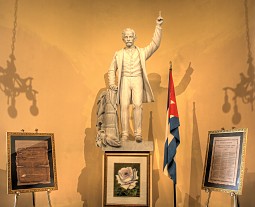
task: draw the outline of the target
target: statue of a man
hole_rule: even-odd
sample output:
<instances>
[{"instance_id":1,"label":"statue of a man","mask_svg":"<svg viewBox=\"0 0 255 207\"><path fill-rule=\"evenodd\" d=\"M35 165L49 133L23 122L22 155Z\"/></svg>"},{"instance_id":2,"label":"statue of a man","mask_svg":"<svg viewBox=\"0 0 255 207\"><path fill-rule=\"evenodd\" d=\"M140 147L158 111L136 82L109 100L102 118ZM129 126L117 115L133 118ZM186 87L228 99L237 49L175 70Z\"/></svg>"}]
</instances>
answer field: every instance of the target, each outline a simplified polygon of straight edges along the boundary
<instances>
[{"instance_id":1,"label":"statue of a man","mask_svg":"<svg viewBox=\"0 0 255 207\"><path fill-rule=\"evenodd\" d=\"M125 29L122 33L122 39L126 46L122 49L116 52L114 56L108 72L109 85L110 89L114 90L118 90L117 97L117 104L120 104L121 130L122 130L121 137L121 141L125 141L128 140L129 133L128 128L129 130L129 106L132 102L133 106L134 122L134 134L136 142L142 142L142 103L150 102L154 102L154 96L150 85L148 79L146 71L146 66L145 61L159 48L161 39L162 30L161 26L163 22L163 19L160 14L156 21L156 26L154 34L151 42L145 48L140 48L134 45L136 38L135 31L129 28ZM118 69L118 81L116 81L116 72Z\"/></svg>"}]
</instances>

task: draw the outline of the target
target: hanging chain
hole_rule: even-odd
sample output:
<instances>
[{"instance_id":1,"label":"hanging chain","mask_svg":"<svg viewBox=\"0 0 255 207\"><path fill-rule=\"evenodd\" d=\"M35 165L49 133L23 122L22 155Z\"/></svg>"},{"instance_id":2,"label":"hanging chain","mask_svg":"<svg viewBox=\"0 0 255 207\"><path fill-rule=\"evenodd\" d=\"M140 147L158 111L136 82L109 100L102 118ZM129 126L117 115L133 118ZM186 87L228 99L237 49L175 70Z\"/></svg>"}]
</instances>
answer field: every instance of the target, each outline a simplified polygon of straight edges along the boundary
<instances>
[{"instance_id":1,"label":"hanging chain","mask_svg":"<svg viewBox=\"0 0 255 207\"><path fill-rule=\"evenodd\" d=\"M253 112L253 106L255 99L254 92L255 94L255 72L254 67L252 62L253 60L251 48L251 45L249 33L249 25L248 4L247 0L244 0L245 11L245 15L246 31L247 48L248 50L248 58L247 62L249 66L248 67L248 72L247 70L248 78L250 79L247 86L247 89L246 89L249 94L248 96L249 96L247 100L251 99L250 100L251 105L251 109Z\"/></svg>"},{"instance_id":2,"label":"hanging chain","mask_svg":"<svg viewBox=\"0 0 255 207\"><path fill-rule=\"evenodd\" d=\"M248 54L250 58L251 55L250 43L249 32L249 26L248 11L248 7L247 2L248 4L247 0L244 0L245 13L245 17L246 31L246 37L248 49Z\"/></svg>"},{"instance_id":3,"label":"hanging chain","mask_svg":"<svg viewBox=\"0 0 255 207\"><path fill-rule=\"evenodd\" d=\"M16 34L17 22L17 18L18 4L18 0L15 0L14 13L14 17L13 32L12 30L13 34L12 39L11 51L11 55L14 56L15 45L16 39Z\"/></svg>"}]
</instances>

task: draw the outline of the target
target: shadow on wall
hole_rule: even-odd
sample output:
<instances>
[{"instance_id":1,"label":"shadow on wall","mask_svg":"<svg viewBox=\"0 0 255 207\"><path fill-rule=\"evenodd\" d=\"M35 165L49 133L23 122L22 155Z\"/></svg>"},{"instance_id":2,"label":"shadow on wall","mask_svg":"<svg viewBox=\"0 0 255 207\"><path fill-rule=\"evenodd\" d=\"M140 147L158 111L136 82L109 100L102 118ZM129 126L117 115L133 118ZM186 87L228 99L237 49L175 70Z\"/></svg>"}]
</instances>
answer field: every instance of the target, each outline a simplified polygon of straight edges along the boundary
<instances>
[{"instance_id":1,"label":"shadow on wall","mask_svg":"<svg viewBox=\"0 0 255 207\"><path fill-rule=\"evenodd\" d=\"M248 173L248 169L245 170L243 185L243 190L242 195L239 196L239 203L240 207L253 207L255 202L255 198L253 193L255 190L255 173Z\"/></svg>"},{"instance_id":2,"label":"shadow on wall","mask_svg":"<svg viewBox=\"0 0 255 207\"><path fill-rule=\"evenodd\" d=\"M101 93L107 89L107 87L100 89L97 95L92 109L91 118L91 128L85 128L84 150L85 166L82 171L78 179L78 186L77 191L81 194L81 198L83 202L83 207L100 206L102 205L102 158L103 154L101 149L96 146L96 137L97 133L96 128L96 124L97 114L96 116L97 108L97 101L99 98ZM107 72L104 77L107 86Z\"/></svg>"},{"instance_id":3,"label":"shadow on wall","mask_svg":"<svg viewBox=\"0 0 255 207\"><path fill-rule=\"evenodd\" d=\"M195 101L193 104L193 127L192 138L191 159L191 168L190 179L190 183L189 196L187 193L185 196L185 206L196 207L201 207L201 187L200 183L202 183L203 171L203 165L201 149L199 134L198 125L196 114L196 112Z\"/></svg>"},{"instance_id":4,"label":"shadow on wall","mask_svg":"<svg viewBox=\"0 0 255 207\"><path fill-rule=\"evenodd\" d=\"M3 93L7 96L7 102L9 106L8 109L8 113L11 118L13 118L17 117L18 112L15 106L16 104L16 98L22 93L24 93L29 101L32 101L32 104L30 108L30 113L35 116L39 114L39 110L36 104L37 104L36 97L37 91L33 89L32 84L33 77L29 77L22 79L18 73L16 73L16 67L14 62L15 58L15 56L14 55L10 55L10 60L11 61L7 60L7 66L5 69L0 66L0 88Z\"/></svg>"},{"instance_id":5,"label":"shadow on wall","mask_svg":"<svg viewBox=\"0 0 255 207\"><path fill-rule=\"evenodd\" d=\"M0 169L0 184L1 182L0 189L0 205L1 207L5 207L10 206L11 203L15 204L14 203L15 195L13 194L7 194L7 171L5 170ZM25 207L32 206L32 194L30 193L23 193L19 196L18 203L18 207Z\"/></svg>"},{"instance_id":6,"label":"shadow on wall","mask_svg":"<svg viewBox=\"0 0 255 207\"><path fill-rule=\"evenodd\" d=\"M162 156L161 152L163 148L163 139L165 133L164 130L165 126L163 122L165 116L166 104L162 104L166 101L167 92L167 88L162 87L160 86L161 82L161 76L156 73L152 73L147 75L155 98L155 102L146 104L143 104L143 129L147 129L146 125L149 125L148 130L148 140L154 141L153 164L152 169L153 167L152 176L153 177L152 184L152 206L156 206L156 202L158 201L160 192L159 191L159 187L161 184L160 179L162 172L163 160L161 160ZM145 137L147 136L145 131L143 131L143 136ZM164 200L163 194L162 197ZM149 121L149 123L145 122Z\"/></svg>"},{"instance_id":7,"label":"shadow on wall","mask_svg":"<svg viewBox=\"0 0 255 207\"><path fill-rule=\"evenodd\" d=\"M81 173L78 179L78 183L77 192L79 192L81 196L81 200L83 201L83 207L97 206L101 206L102 204L102 169L102 154L101 149L97 148L95 144L95 140L96 134L94 128L86 128L85 132L84 151L85 162L86 166L82 169Z\"/></svg>"},{"instance_id":8,"label":"shadow on wall","mask_svg":"<svg viewBox=\"0 0 255 207\"><path fill-rule=\"evenodd\" d=\"M39 114L39 110L36 104L37 104L36 97L37 91L33 89L32 84L33 77L21 78L20 75L16 72L17 70L15 63L14 63L16 59L14 54L15 48L16 35L17 19L18 0L15 1L14 22L13 33L11 47L11 54L9 55L10 59L11 60L7 60L7 64L6 68L0 66L0 89L4 94L7 98L7 102L9 106L8 109L8 113L11 118L13 118L17 117L16 101L16 98L22 93L24 93L29 101L32 101L32 104L30 108L30 113L35 116Z\"/></svg>"},{"instance_id":9,"label":"shadow on wall","mask_svg":"<svg viewBox=\"0 0 255 207\"><path fill-rule=\"evenodd\" d=\"M248 9L247 0L244 0L245 14L246 31L246 35L248 54L248 61L247 59L248 67L247 74L245 75L244 73L240 73L240 82L236 85L235 89L234 87L224 87L223 89L225 92L224 103L222 107L222 111L226 113L230 112L231 106L231 105L229 101L229 94L231 91L233 95L232 98L232 104L234 105L233 109L232 124L236 124L240 123L241 119L241 115L239 111L238 110L238 100L242 101L242 103L251 105L251 108L252 112L254 108L253 108L255 97L255 69L252 61L253 61L250 41L249 30Z\"/></svg>"},{"instance_id":10,"label":"shadow on wall","mask_svg":"<svg viewBox=\"0 0 255 207\"><path fill-rule=\"evenodd\" d=\"M163 175L163 164L164 152L163 152L165 141L165 127L166 105L168 89L161 86L161 76L156 73L152 73L147 75L155 97L155 102L143 105L143 128L148 129L148 133L144 132L145 136L148 136L148 140L154 141L153 169L152 175L153 179L152 187L153 193L152 191L153 199L152 197L153 205L151 206L159 205L163 205L165 199L170 201L174 199L168 196L174 194L168 191L166 192L159 192L159 185L169 185L165 182L169 182L170 187L172 185L170 179L167 178L167 176ZM181 95L187 88L191 80L191 76L194 69L192 68L190 63L183 77L180 82L175 88L175 92L176 96ZM177 187L177 204L180 204L182 201L181 197L181 193ZM149 120L149 123L145 122ZM159 198L159 194L161 195Z\"/></svg>"}]
</instances>

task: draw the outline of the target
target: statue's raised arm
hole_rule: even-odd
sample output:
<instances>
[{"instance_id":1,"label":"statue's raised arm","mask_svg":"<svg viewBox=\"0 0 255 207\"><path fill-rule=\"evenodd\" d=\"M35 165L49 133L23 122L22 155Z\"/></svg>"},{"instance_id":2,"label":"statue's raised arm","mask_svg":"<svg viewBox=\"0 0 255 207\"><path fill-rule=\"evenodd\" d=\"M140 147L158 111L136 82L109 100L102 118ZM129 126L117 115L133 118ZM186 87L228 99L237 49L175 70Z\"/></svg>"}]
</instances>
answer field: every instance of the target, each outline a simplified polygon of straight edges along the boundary
<instances>
[{"instance_id":1,"label":"statue's raised arm","mask_svg":"<svg viewBox=\"0 0 255 207\"><path fill-rule=\"evenodd\" d=\"M160 10L159 15L156 21L157 25L161 26L163 23L163 19L161 15L161 11Z\"/></svg>"}]
</instances>

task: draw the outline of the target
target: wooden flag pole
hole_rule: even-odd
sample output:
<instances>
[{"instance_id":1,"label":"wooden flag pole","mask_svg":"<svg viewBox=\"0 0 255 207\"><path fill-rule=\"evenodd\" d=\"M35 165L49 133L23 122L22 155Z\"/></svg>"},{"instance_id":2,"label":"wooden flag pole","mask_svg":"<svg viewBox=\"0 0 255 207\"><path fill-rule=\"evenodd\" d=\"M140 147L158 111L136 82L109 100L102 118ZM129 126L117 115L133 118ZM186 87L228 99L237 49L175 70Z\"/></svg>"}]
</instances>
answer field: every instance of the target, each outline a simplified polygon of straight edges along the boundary
<instances>
[{"instance_id":1,"label":"wooden flag pole","mask_svg":"<svg viewBox=\"0 0 255 207\"><path fill-rule=\"evenodd\" d=\"M174 186L174 207L176 207L176 185L175 182L173 188Z\"/></svg>"},{"instance_id":2,"label":"wooden flag pole","mask_svg":"<svg viewBox=\"0 0 255 207\"><path fill-rule=\"evenodd\" d=\"M176 184L174 181L173 183L174 197L174 207L176 207ZM172 70L172 63L170 60L169 65L170 63L170 68L168 69Z\"/></svg>"}]
</instances>

